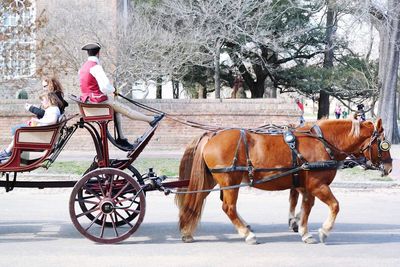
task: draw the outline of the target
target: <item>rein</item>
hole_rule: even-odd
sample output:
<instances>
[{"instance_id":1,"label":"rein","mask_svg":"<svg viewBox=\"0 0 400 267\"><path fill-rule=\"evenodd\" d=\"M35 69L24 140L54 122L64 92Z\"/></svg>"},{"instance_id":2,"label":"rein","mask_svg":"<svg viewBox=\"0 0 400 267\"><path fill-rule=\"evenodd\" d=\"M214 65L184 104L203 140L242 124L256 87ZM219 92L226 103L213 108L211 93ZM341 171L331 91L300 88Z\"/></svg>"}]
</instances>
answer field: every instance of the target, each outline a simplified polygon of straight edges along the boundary
<instances>
[{"instance_id":1,"label":"rein","mask_svg":"<svg viewBox=\"0 0 400 267\"><path fill-rule=\"evenodd\" d=\"M174 194L184 194L205 193L219 191L229 190L244 187L254 187L255 185L264 183L272 181L287 175L295 173L299 171L306 171L324 169L336 169L340 165L338 161L330 160L326 161L321 161L310 163L304 163L300 166L291 169L281 173L270 176L264 177L263 179L256 181L252 181L249 183L243 183L236 185L221 187L213 189L209 189L190 191L178 191L164 188L164 193L167 194L171 193ZM272 170L277 170L276 168Z\"/></svg>"},{"instance_id":2,"label":"rein","mask_svg":"<svg viewBox=\"0 0 400 267\"><path fill-rule=\"evenodd\" d=\"M339 149L324 138L322 131L318 125L314 124L309 131L299 131L292 127L269 124L252 129L227 128L214 126L186 120L177 119L174 116L157 109L138 102L124 96L119 93L117 95L127 101L143 109L153 113L164 114L164 116L174 121L187 126L213 132L215 133L219 131L231 129L240 129L240 137L237 144L234 157L230 166L221 168L208 169L213 173L222 173L239 171L240 172L247 172L249 176L250 182L241 184L211 189L191 191L178 191L165 188L162 188L165 194L173 193L174 194L182 194L205 193L217 191L229 190L247 186L252 187L256 185L272 181L291 174L293 175L293 183L296 188L298 185L298 171L305 171L334 169L349 167L353 167L358 164L368 168L364 161L357 161L351 153L347 153ZM253 165L249 156L249 150L246 135L246 130L258 134L282 134L286 143L292 152L292 167L270 168L255 168ZM288 141L286 138L287 135L293 134L293 132L299 133L319 140L323 145L325 150L329 156L331 160L312 162L307 162L297 150L295 144L295 137L292 135L294 139ZM375 129L368 145L361 149L361 154L369 148L370 158L372 158L372 144L377 138L378 146L378 153L379 163L389 162L390 160L382 161L380 152L388 150L381 149L380 143L389 143L385 140L381 141ZM246 159L246 166L237 166L238 155L241 142L244 143ZM280 173L265 177L260 180L254 181L254 172L269 172L271 171L277 171L282 173ZM335 160L334 150L337 153L354 159L339 161ZM313 130L315 133L310 132Z\"/></svg>"},{"instance_id":3,"label":"rein","mask_svg":"<svg viewBox=\"0 0 400 267\"><path fill-rule=\"evenodd\" d=\"M215 132L225 129L220 127L209 125L204 124L196 122L185 120L181 120L174 117L174 116L157 109L138 102L126 97L119 93L117 95L127 101L145 110L158 114L164 114L164 116L178 123L192 127Z\"/></svg>"}]
</instances>

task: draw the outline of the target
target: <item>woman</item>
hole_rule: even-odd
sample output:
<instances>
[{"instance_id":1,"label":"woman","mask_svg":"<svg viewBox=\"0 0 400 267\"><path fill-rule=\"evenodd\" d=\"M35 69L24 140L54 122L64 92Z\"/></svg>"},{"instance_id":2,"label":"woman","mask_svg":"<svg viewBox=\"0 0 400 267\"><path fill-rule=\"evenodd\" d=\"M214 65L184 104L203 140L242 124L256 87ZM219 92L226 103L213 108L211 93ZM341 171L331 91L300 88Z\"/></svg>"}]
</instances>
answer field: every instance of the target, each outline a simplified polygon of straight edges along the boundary
<instances>
[{"instance_id":1,"label":"woman","mask_svg":"<svg viewBox=\"0 0 400 267\"><path fill-rule=\"evenodd\" d=\"M64 100L64 96L63 89L60 82L59 82L57 78L53 77L52 78L46 77L42 80L42 85L43 89L49 92L54 92L58 98L60 104L59 108L62 115L63 114L65 109L68 105L68 103ZM36 115L38 119L42 118L44 115L45 111L43 108L39 108L27 103L26 105L25 103L25 108L26 110L31 112Z\"/></svg>"},{"instance_id":2,"label":"woman","mask_svg":"<svg viewBox=\"0 0 400 267\"><path fill-rule=\"evenodd\" d=\"M61 105L59 98L55 92L48 92L46 91L40 95L41 104L44 109L44 113L41 119L36 118L32 118L29 122L23 123L16 126L12 127L11 131L12 133L12 140L8 147L0 152L0 161L6 160L11 156L14 145L14 137L16 130L23 127L36 126L42 126L49 125L57 123L58 119L61 114L59 106Z\"/></svg>"}]
</instances>

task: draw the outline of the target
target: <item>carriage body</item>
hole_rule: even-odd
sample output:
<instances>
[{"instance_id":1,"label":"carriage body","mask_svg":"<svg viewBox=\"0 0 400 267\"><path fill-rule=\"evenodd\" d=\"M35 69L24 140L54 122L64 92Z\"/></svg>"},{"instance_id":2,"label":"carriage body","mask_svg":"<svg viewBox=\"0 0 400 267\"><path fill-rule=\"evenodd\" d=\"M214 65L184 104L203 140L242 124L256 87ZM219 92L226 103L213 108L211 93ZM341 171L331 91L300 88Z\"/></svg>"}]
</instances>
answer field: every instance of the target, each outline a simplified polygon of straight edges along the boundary
<instances>
[{"instance_id":1,"label":"carriage body","mask_svg":"<svg viewBox=\"0 0 400 267\"><path fill-rule=\"evenodd\" d=\"M14 139L14 145L11 156L8 160L0 164L0 172L5 179L0 179L0 186L4 186L7 192L12 191L15 187L34 188L74 187L71 194L70 203L70 217L78 231L91 240L102 243L113 243L121 241L127 238L138 228L142 221L145 213L145 191L156 190L161 185L160 180L154 173L141 175L132 164L153 136L158 125L148 130L141 138L141 142L136 145L133 150L127 151L127 156L122 159L109 159L109 143L116 145L115 141L110 134L107 127L114 118L114 112L111 106L106 104L94 104L84 103L75 97L71 97L79 106L80 113L72 116L53 125L33 127L24 127L17 130ZM34 170L41 167L48 168L56 159L74 133L79 128L85 128L92 138L96 154L90 167L78 181L17 181L17 174ZM71 125L67 125L75 118L79 118ZM10 180L10 174L14 175Z\"/></svg>"}]
</instances>

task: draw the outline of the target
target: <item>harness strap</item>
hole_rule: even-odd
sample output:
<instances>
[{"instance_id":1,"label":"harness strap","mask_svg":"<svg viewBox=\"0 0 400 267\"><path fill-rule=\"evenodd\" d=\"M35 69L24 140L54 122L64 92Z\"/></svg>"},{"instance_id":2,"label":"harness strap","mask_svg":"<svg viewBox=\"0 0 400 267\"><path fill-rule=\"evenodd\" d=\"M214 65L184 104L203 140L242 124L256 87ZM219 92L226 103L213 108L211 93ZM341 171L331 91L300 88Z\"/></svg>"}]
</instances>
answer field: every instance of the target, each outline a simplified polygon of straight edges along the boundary
<instances>
[{"instance_id":1,"label":"harness strap","mask_svg":"<svg viewBox=\"0 0 400 267\"><path fill-rule=\"evenodd\" d=\"M296 138L292 131L288 130L289 131L284 132L283 137L284 140L288 146L291 150L292 160L292 167L295 168L299 166L299 161L302 163L307 162L301 154L296 148ZM299 187L300 185L299 175L298 172L296 172L292 174L292 183L295 188Z\"/></svg>"},{"instance_id":2,"label":"harness strap","mask_svg":"<svg viewBox=\"0 0 400 267\"><path fill-rule=\"evenodd\" d=\"M238 166L232 165L228 167L218 168L208 169L213 173L220 173L229 172L240 171L242 172L249 171L249 168L246 166ZM284 168L286 167L281 167L283 168L253 168L253 173L256 172L261 172L280 171L285 171L293 169L290 167Z\"/></svg>"},{"instance_id":3,"label":"harness strap","mask_svg":"<svg viewBox=\"0 0 400 267\"><path fill-rule=\"evenodd\" d=\"M317 124L314 124L311 128L312 131L313 129L316 134L318 139L324 146L324 148L328 154L331 160L335 159L334 158L334 155L329 145L326 141L323 136L322 130L320 128Z\"/></svg>"},{"instance_id":4,"label":"harness strap","mask_svg":"<svg viewBox=\"0 0 400 267\"><path fill-rule=\"evenodd\" d=\"M300 181L298 172L292 174L292 183L294 188L298 188L300 185ZM297 157L296 153L292 150L292 167L295 168L298 166Z\"/></svg>"},{"instance_id":5,"label":"harness strap","mask_svg":"<svg viewBox=\"0 0 400 267\"><path fill-rule=\"evenodd\" d=\"M242 139L243 139L245 148L246 160L247 168L250 181L251 185L253 183L254 175L254 168L250 158L249 153L248 143L245 130L243 129L240 130L240 131Z\"/></svg>"},{"instance_id":6,"label":"harness strap","mask_svg":"<svg viewBox=\"0 0 400 267\"><path fill-rule=\"evenodd\" d=\"M243 171L247 171L249 176L250 182L251 185L253 183L254 175L254 171L273 171L278 170L275 168L263 168L255 169L252 163L250 158L249 153L248 141L246 135L246 130L244 129L240 129L240 136L237 144L236 149L232 163L232 165L228 167L218 168L208 169L213 173L222 173L226 172ZM240 146L242 139L245 148L246 162L246 166L237 166L238 155ZM283 171L290 169L288 168L280 168L278 169Z\"/></svg>"}]
</instances>

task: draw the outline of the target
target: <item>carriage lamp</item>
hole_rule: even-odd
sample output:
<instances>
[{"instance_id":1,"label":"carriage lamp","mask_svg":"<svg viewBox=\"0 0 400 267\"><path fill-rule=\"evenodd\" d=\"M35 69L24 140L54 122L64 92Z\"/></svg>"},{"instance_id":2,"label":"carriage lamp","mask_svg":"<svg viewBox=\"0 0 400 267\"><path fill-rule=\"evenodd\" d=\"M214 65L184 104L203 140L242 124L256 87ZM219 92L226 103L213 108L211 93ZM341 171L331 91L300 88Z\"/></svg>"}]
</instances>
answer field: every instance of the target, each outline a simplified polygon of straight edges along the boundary
<instances>
[{"instance_id":1,"label":"carriage lamp","mask_svg":"<svg viewBox=\"0 0 400 267\"><path fill-rule=\"evenodd\" d=\"M380 142L380 149L383 151L389 151L391 146L390 142L386 141L385 139L384 141Z\"/></svg>"}]
</instances>

